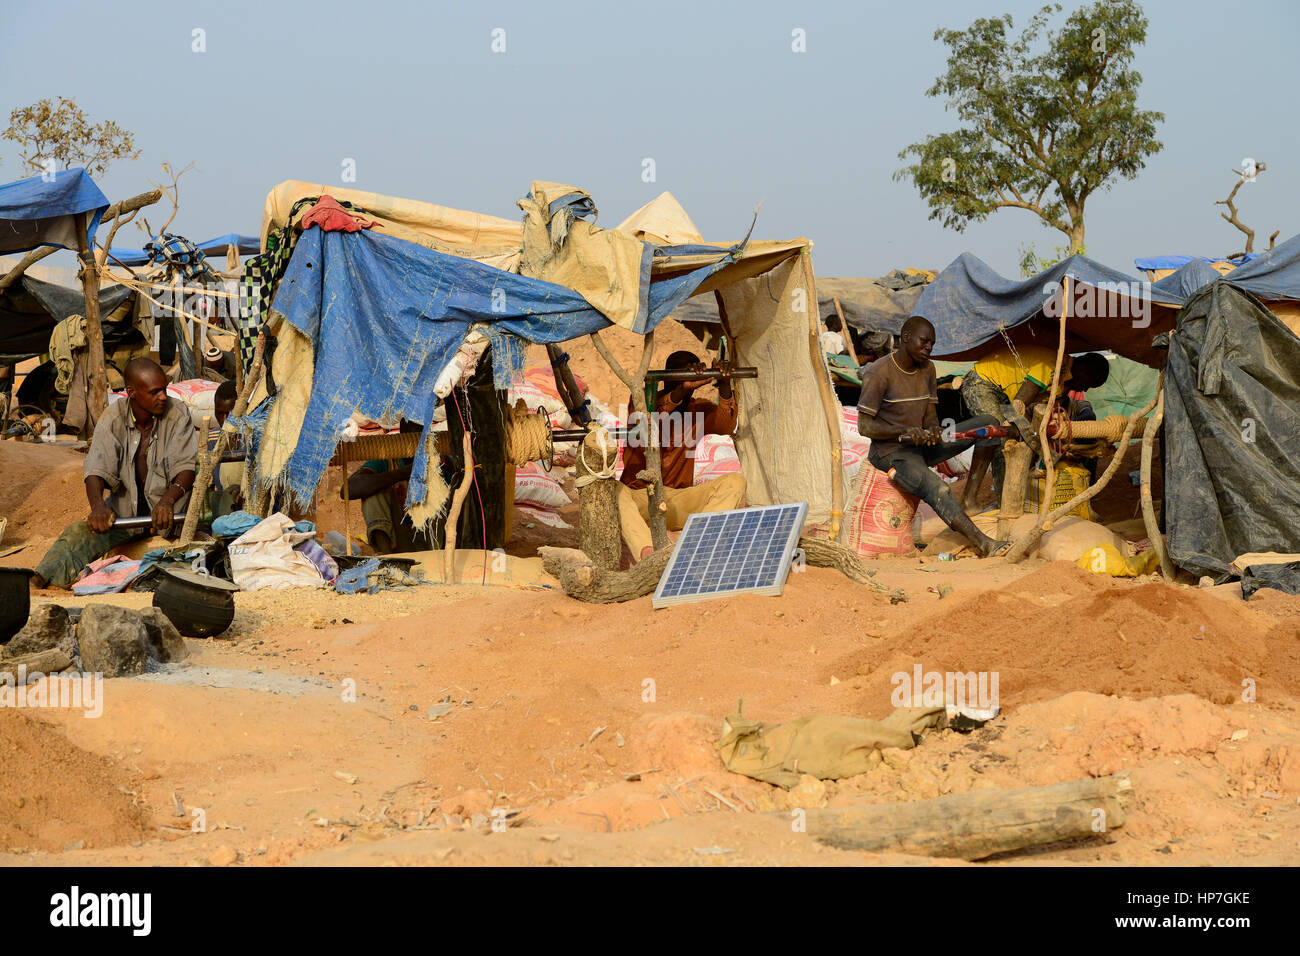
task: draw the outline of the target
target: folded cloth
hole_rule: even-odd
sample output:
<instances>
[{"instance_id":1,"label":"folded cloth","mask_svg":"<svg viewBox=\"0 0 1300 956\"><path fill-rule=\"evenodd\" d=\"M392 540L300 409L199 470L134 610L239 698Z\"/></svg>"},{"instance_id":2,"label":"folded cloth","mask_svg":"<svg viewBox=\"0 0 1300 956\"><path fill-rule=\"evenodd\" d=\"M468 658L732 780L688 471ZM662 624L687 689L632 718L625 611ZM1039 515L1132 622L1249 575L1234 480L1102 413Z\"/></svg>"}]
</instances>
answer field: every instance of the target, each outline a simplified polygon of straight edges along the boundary
<instances>
[{"instance_id":1,"label":"folded cloth","mask_svg":"<svg viewBox=\"0 0 1300 956\"><path fill-rule=\"evenodd\" d=\"M87 567L86 572L73 586L73 593L79 596L121 592L136 577L142 561L128 559L124 554L97 560Z\"/></svg>"},{"instance_id":2,"label":"folded cloth","mask_svg":"<svg viewBox=\"0 0 1300 956\"><path fill-rule=\"evenodd\" d=\"M212 524L212 533L221 536L240 536L259 523L262 519L245 511L240 510L215 518Z\"/></svg>"},{"instance_id":3,"label":"folded cloth","mask_svg":"<svg viewBox=\"0 0 1300 956\"><path fill-rule=\"evenodd\" d=\"M314 225L318 225L325 231L337 231L354 232L373 227L375 222L349 212L342 207L337 200L328 195L322 195L319 200L304 216L301 221L301 227L304 231Z\"/></svg>"}]
</instances>

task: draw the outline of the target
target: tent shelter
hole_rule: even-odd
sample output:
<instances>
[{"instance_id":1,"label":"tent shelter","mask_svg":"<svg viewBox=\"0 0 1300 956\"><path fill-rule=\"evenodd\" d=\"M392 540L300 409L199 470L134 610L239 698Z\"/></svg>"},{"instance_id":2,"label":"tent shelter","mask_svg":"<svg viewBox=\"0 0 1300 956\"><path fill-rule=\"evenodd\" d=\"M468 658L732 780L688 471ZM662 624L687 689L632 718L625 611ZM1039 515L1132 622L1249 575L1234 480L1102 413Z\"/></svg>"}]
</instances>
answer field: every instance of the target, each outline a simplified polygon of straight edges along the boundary
<instances>
[{"instance_id":1,"label":"tent shelter","mask_svg":"<svg viewBox=\"0 0 1300 956\"><path fill-rule=\"evenodd\" d=\"M1067 352L1107 350L1154 367L1161 357L1151 344L1152 336L1173 328L1183 297L1147 286L1142 281L1076 254L1025 280L1005 279L971 253L963 253L925 288L913 312L930 320L936 328L935 356L956 360L975 359L1005 345L1047 344L1054 349L1058 343L1062 288L1068 276L1072 301L1066 304Z\"/></svg>"},{"instance_id":2,"label":"tent shelter","mask_svg":"<svg viewBox=\"0 0 1300 956\"><path fill-rule=\"evenodd\" d=\"M1246 253L1238 256L1218 258L1186 255L1166 255L1134 259L1135 266L1138 270L1145 273L1147 278L1154 283L1164 279L1178 270L1194 262L1199 262L1209 267L1221 275L1225 275L1241 265L1259 257L1263 253Z\"/></svg>"},{"instance_id":3,"label":"tent shelter","mask_svg":"<svg viewBox=\"0 0 1300 956\"><path fill-rule=\"evenodd\" d=\"M0 186L0 253L30 251L43 246L74 249L83 263L82 277L91 381L103 381L104 354L99 305L99 284L92 251L95 231L110 204L84 169L68 169L51 174L43 174ZM5 379L4 416L8 415L13 374L11 369ZM91 413L97 414L102 410L105 399L95 390Z\"/></svg>"},{"instance_id":4,"label":"tent shelter","mask_svg":"<svg viewBox=\"0 0 1300 956\"><path fill-rule=\"evenodd\" d=\"M349 416L357 412L375 420L404 418L422 423L406 508L416 522L432 521L449 500L431 426L438 405L456 396L444 374L475 332L491 345L494 386L502 390L521 367L528 343L558 343L617 325L640 334L650 332L687 298L713 292L734 336L736 364L758 368L757 378L735 380L742 416L735 443L753 505L806 500L810 523L837 522L844 492L840 463L839 413L817 341L816 298L808 239L706 243L674 198L666 192L613 229L599 229L591 195L572 187L536 181L520 204L523 223L400 198L292 181L280 184L268 194L261 231L264 249L293 243L267 318L278 339L271 366L277 394L249 416L255 430L257 487L307 501L314 494ZM357 231L325 231L317 225L298 232L301 218L322 194L352 205L351 213L374 225ZM449 422L465 409L448 407Z\"/></svg>"}]
</instances>

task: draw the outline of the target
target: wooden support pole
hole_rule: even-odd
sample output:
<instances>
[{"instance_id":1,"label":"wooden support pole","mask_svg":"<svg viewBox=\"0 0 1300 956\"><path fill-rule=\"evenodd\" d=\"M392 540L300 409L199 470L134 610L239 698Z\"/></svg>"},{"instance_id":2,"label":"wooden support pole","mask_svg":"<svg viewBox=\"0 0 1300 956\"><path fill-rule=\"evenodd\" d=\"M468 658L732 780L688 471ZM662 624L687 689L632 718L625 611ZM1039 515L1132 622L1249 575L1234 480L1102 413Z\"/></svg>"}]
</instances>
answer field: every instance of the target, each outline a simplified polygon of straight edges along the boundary
<instances>
[{"instance_id":1,"label":"wooden support pole","mask_svg":"<svg viewBox=\"0 0 1300 956\"><path fill-rule=\"evenodd\" d=\"M849 325L846 320L838 297L833 297L832 301L838 317L841 323L842 336L848 349L850 355L857 366L861 366L862 362L856 350L853 340Z\"/></svg>"},{"instance_id":2,"label":"wooden support pole","mask_svg":"<svg viewBox=\"0 0 1300 956\"><path fill-rule=\"evenodd\" d=\"M196 533L200 508L194 506L195 500L202 502L207 492L213 469L220 467L220 459L228 446L230 436L234 434L234 428L229 419L224 423L216 445L210 454L206 454L207 434L207 420L205 415L203 439L203 447L200 451L200 464L208 459L209 468L200 467L191 491L191 503L188 509L179 542L183 546L192 542ZM264 367L264 352L266 344L266 334L263 330L258 335L254 358L249 374L239 392L230 417L241 417L247 413L251 396L261 377ZM245 498L245 509L254 514L259 513L249 509L249 499L253 462L246 460L244 488Z\"/></svg>"},{"instance_id":3,"label":"wooden support pole","mask_svg":"<svg viewBox=\"0 0 1300 956\"><path fill-rule=\"evenodd\" d=\"M842 440L840 406L835 395L825 357L820 345L820 321L817 314L815 282L810 254L806 246L800 256L807 287L807 301L813 305L809 310L809 348L813 371L816 378L831 443L830 477L831 481L831 511L828 536L832 541L838 538L844 511L845 482L842 455Z\"/></svg>"},{"instance_id":4,"label":"wooden support pole","mask_svg":"<svg viewBox=\"0 0 1300 956\"><path fill-rule=\"evenodd\" d=\"M1000 853L1072 839L1088 839L1124 826L1124 806L1132 800L1132 784L1126 776L1113 776L1010 791L983 789L921 801L904 801L864 806L807 810L807 832L821 842L843 849L903 853L937 858L982 859Z\"/></svg>"},{"instance_id":5,"label":"wooden support pole","mask_svg":"<svg viewBox=\"0 0 1300 956\"><path fill-rule=\"evenodd\" d=\"M107 407L107 383L102 326L98 299L99 291L98 269L95 258L87 243L88 218L86 213L80 213L75 218L85 306L87 353L87 392L88 420L84 429L89 435Z\"/></svg>"},{"instance_id":6,"label":"wooden support pole","mask_svg":"<svg viewBox=\"0 0 1300 956\"><path fill-rule=\"evenodd\" d=\"M1154 440L1162 424L1165 397L1164 388L1165 373L1162 369L1158 385L1156 406L1151 419L1142 437L1140 474L1140 501L1146 532L1159 561L1166 582L1173 582L1175 578L1175 569L1170 558L1155 515L1151 486L1151 478Z\"/></svg>"},{"instance_id":7,"label":"wooden support pole","mask_svg":"<svg viewBox=\"0 0 1300 956\"><path fill-rule=\"evenodd\" d=\"M1054 495L1055 481L1055 465L1050 445L1047 439L1048 427L1054 417L1057 397L1061 394L1061 378L1065 349L1066 336L1070 299L1070 278L1067 274L1062 280L1062 307L1061 311L1058 350L1045 413L1039 425L1039 445L1046 469L1046 479L1043 497L1045 501L1050 501ZM1050 524L1043 529L1050 530Z\"/></svg>"},{"instance_id":8,"label":"wooden support pole","mask_svg":"<svg viewBox=\"0 0 1300 956\"><path fill-rule=\"evenodd\" d=\"M470 433L467 429L462 435L462 445L464 465L460 482L454 492L445 523L444 564L444 583L449 585L456 584L455 553L456 549L457 527L463 502L472 482L474 465Z\"/></svg>"},{"instance_id":9,"label":"wooden support pole","mask_svg":"<svg viewBox=\"0 0 1300 956\"><path fill-rule=\"evenodd\" d=\"M1023 514L1030 469L1033 456L1030 446L1024 442L1008 438L1003 445L1005 468L997 533L998 540L1006 540L1012 526Z\"/></svg>"}]
</instances>

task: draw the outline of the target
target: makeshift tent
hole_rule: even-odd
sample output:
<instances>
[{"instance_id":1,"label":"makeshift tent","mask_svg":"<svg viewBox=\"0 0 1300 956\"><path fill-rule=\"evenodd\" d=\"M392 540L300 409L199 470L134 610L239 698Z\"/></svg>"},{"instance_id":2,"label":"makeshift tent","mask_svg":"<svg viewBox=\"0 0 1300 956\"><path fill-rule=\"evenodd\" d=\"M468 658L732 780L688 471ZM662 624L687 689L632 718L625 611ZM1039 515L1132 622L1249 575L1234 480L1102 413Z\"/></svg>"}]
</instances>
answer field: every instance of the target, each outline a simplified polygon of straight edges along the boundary
<instances>
[{"instance_id":1,"label":"makeshift tent","mask_svg":"<svg viewBox=\"0 0 1300 956\"><path fill-rule=\"evenodd\" d=\"M39 175L0 186L0 252L23 252L45 245L74 249L89 248L102 215L110 204L84 169L68 169L49 175Z\"/></svg>"},{"instance_id":2,"label":"makeshift tent","mask_svg":"<svg viewBox=\"0 0 1300 956\"><path fill-rule=\"evenodd\" d=\"M57 324L72 315L84 313L85 300L82 292L38 280L25 275L0 293L0 366L38 356L48 351L51 332ZM104 324L105 346L110 350L134 333L132 304L133 292L123 286L113 286L99 291L98 299Z\"/></svg>"},{"instance_id":3,"label":"makeshift tent","mask_svg":"<svg viewBox=\"0 0 1300 956\"><path fill-rule=\"evenodd\" d=\"M260 250L260 242L257 236L248 236L230 233L196 244L197 249L206 256L225 256L228 247L234 245L240 257L258 254ZM146 252L142 249L119 249L115 246L111 251L112 261L118 264L130 266L144 265L150 261Z\"/></svg>"},{"instance_id":4,"label":"makeshift tent","mask_svg":"<svg viewBox=\"0 0 1300 956\"><path fill-rule=\"evenodd\" d=\"M306 501L314 493L351 413L377 419L403 417L425 424L407 496L407 511L418 521L432 520L448 496L436 466L431 425L438 398L433 388L473 327L492 342L497 387L504 388L521 365L527 343L559 343L617 324L638 332L652 329L689 296L717 292L734 333L738 363L758 367L758 378L735 381L743 418L735 440L752 505L807 501L810 522L825 522L843 488L838 468L839 411L826 411L829 379L815 339L810 303L815 300L809 240L704 243L676 201L666 193L611 231L594 226L595 204L584 191L539 181L519 204L526 212L524 223L419 202L299 182L284 182L269 193L263 220L263 240L287 225L300 199L328 194L377 224L357 232L325 232L314 226L301 233L275 295L271 318L279 339L272 367L278 392L258 411L257 482ZM826 428L808 427L824 413Z\"/></svg>"},{"instance_id":5,"label":"makeshift tent","mask_svg":"<svg viewBox=\"0 0 1300 956\"><path fill-rule=\"evenodd\" d=\"M1231 283L1264 301L1290 300L1300 300L1300 235L1296 235L1268 252L1257 255L1249 262L1232 271Z\"/></svg>"},{"instance_id":6,"label":"makeshift tent","mask_svg":"<svg viewBox=\"0 0 1300 956\"><path fill-rule=\"evenodd\" d=\"M1180 313L1176 333L1172 336L1166 373L1166 422L1165 505L1171 559L1183 569L1222 582L1232 575L1229 566L1238 555L1254 552L1300 553L1300 421L1294 412L1300 404L1300 340L1254 296L1236 286L1235 280L1223 280L1201 290Z\"/></svg>"},{"instance_id":7,"label":"makeshift tent","mask_svg":"<svg viewBox=\"0 0 1300 956\"><path fill-rule=\"evenodd\" d=\"M935 356L959 360L974 359L1002 347L1035 344L1057 347L1062 283L1069 276L1072 296L1068 308L1066 349L1072 353L1107 349L1141 363L1156 366L1159 357L1151 345L1152 336L1173 328L1177 311L1184 299L1080 255L1071 256L1028 279L1005 279L971 253L963 253L924 289L913 312L930 320L936 329Z\"/></svg>"}]
</instances>

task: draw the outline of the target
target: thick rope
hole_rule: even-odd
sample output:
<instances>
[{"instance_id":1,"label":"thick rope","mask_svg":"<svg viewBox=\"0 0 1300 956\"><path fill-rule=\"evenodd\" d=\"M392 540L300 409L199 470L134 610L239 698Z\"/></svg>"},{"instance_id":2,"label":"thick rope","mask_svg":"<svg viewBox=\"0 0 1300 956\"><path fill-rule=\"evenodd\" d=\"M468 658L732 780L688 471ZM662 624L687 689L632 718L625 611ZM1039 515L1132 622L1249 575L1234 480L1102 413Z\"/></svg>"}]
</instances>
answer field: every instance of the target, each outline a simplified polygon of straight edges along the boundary
<instances>
[{"instance_id":1,"label":"thick rope","mask_svg":"<svg viewBox=\"0 0 1300 956\"><path fill-rule=\"evenodd\" d=\"M581 488L600 480L611 479L615 476L618 454L618 443L612 440L604 427L597 426L592 433L601 455L601 465L598 470L587 463L586 452L589 446L585 441L580 447L579 454L583 467L588 473L578 475L575 481L576 488Z\"/></svg>"},{"instance_id":2,"label":"thick rope","mask_svg":"<svg viewBox=\"0 0 1300 956\"><path fill-rule=\"evenodd\" d=\"M506 420L505 449L507 461L519 466L549 457L552 448L548 418L544 415L529 411L520 398L510 410Z\"/></svg>"}]
</instances>

